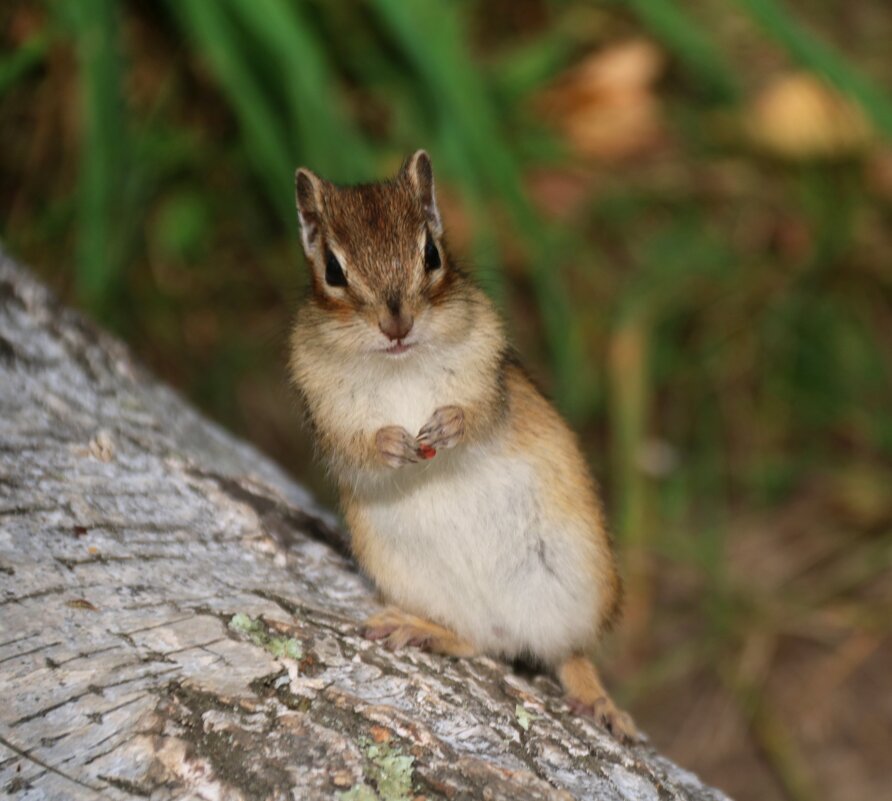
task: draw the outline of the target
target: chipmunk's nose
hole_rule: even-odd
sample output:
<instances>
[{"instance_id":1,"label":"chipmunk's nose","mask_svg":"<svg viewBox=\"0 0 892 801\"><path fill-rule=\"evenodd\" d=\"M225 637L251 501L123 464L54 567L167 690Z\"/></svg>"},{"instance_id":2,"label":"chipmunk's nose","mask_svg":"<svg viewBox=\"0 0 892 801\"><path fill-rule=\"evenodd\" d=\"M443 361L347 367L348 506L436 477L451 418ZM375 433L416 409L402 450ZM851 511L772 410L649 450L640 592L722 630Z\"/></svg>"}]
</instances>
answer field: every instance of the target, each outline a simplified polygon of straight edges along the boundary
<instances>
[{"instance_id":1,"label":"chipmunk's nose","mask_svg":"<svg viewBox=\"0 0 892 801\"><path fill-rule=\"evenodd\" d=\"M405 313L401 313L395 316L391 314L386 316L379 321L379 329L392 341L403 340L409 333L413 326L413 318Z\"/></svg>"},{"instance_id":2,"label":"chipmunk's nose","mask_svg":"<svg viewBox=\"0 0 892 801\"><path fill-rule=\"evenodd\" d=\"M402 309L398 300L392 299L387 302L388 312L383 314L379 317L379 328L391 341L395 341L404 339L412 329L414 321L412 316Z\"/></svg>"}]
</instances>

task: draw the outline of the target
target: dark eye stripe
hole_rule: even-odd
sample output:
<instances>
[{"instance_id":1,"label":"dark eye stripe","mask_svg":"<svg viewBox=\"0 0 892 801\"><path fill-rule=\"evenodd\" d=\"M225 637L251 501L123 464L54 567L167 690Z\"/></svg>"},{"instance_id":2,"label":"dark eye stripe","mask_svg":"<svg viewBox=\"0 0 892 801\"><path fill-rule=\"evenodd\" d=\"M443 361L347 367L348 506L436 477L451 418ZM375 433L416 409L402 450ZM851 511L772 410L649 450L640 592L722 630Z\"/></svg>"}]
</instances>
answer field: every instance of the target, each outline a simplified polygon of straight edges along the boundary
<instances>
[{"instance_id":1,"label":"dark eye stripe","mask_svg":"<svg viewBox=\"0 0 892 801\"><path fill-rule=\"evenodd\" d=\"M430 271L435 270L441 266L441 259L439 251L429 232L427 232L425 241L424 254L425 270Z\"/></svg>"},{"instance_id":2,"label":"dark eye stripe","mask_svg":"<svg viewBox=\"0 0 892 801\"><path fill-rule=\"evenodd\" d=\"M343 287L347 286L347 280L340 263L337 258L330 250L326 250L325 273L325 280L328 285Z\"/></svg>"}]
</instances>

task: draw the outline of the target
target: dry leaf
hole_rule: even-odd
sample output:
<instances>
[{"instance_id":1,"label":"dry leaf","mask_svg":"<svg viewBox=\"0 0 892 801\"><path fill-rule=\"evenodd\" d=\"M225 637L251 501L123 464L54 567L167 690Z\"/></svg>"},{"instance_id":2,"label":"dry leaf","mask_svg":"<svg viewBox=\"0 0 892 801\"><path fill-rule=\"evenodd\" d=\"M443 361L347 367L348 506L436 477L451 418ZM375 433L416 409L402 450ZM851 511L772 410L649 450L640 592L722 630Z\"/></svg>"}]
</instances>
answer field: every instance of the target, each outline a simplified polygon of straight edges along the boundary
<instances>
[{"instance_id":1,"label":"dry leaf","mask_svg":"<svg viewBox=\"0 0 892 801\"><path fill-rule=\"evenodd\" d=\"M663 53L652 43L641 38L617 44L591 54L559 79L546 93L540 105L541 111L562 131L579 155L602 160L618 160L638 154L656 144L662 136L662 108L652 88L663 69Z\"/></svg>"},{"instance_id":2,"label":"dry leaf","mask_svg":"<svg viewBox=\"0 0 892 801\"><path fill-rule=\"evenodd\" d=\"M744 121L744 128L750 140L758 147L773 155L794 160L833 158L853 155L865 150L874 138L870 123L857 105L815 76L807 73L793 73L781 77L765 89L749 104Z\"/></svg>"}]
</instances>

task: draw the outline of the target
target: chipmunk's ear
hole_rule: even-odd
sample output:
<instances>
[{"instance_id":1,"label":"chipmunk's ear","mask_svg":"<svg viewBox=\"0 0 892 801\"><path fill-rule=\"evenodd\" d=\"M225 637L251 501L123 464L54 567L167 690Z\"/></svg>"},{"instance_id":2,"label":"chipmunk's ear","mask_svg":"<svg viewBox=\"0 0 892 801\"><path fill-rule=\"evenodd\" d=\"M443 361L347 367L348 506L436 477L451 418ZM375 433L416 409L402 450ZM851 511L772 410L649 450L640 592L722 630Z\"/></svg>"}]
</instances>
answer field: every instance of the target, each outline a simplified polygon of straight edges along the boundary
<instances>
[{"instance_id":1,"label":"chipmunk's ear","mask_svg":"<svg viewBox=\"0 0 892 801\"><path fill-rule=\"evenodd\" d=\"M322 192L321 179L308 169L302 167L297 169L295 176L296 203L301 232L301 238L304 250L308 258L312 258L318 250L321 224Z\"/></svg>"},{"instance_id":2,"label":"chipmunk's ear","mask_svg":"<svg viewBox=\"0 0 892 801\"><path fill-rule=\"evenodd\" d=\"M437 204L433 172L430 158L425 150L418 150L408 159L403 168L402 173L410 180L427 216L431 231L436 237L442 233L442 222Z\"/></svg>"}]
</instances>

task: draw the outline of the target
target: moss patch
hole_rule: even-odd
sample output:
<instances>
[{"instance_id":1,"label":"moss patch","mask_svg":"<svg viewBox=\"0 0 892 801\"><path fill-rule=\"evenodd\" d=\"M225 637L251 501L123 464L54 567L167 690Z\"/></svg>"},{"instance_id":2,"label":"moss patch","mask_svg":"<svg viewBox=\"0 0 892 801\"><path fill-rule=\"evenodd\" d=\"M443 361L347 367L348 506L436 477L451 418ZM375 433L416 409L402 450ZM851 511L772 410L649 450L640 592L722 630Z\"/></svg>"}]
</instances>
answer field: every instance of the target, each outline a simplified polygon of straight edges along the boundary
<instances>
[{"instance_id":1,"label":"moss patch","mask_svg":"<svg viewBox=\"0 0 892 801\"><path fill-rule=\"evenodd\" d=\"M412 778L414 758L401 752L387 743L376 743L364 740L362 746L367 760L366 767L366 776L369 781L356 785L349 790L338 795L340 801L410 801L412 797Z\"/></svg>"},{"instance_id":2,"label":"moss patch","mask_svg":"<svg viewBox=\"0 0 892 801\"><path fill-rule=\"evenodd\" d=\"M245 636L254 644L265 649L276 658L286 657L297 661L302 660L303 654L301 643L295 638L271 633L260 619L255 619L243 613L236 613L229 622L229 628Z\"/></svg>"},{"instance_id":3,"label":"moss patch","mask_svg":"<svg viewBox=\"0 0 892 801\"><path fill-rule=\"evenodd\" d=\"M523 706L521 704L517 704L515 710L515 716L518 723L524 731L528 731L532 721L537 719L539 717L531 713Z\"/></svg>"}]
</instances>

